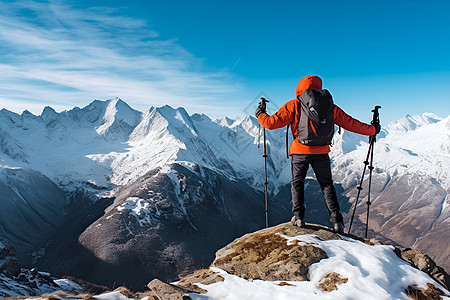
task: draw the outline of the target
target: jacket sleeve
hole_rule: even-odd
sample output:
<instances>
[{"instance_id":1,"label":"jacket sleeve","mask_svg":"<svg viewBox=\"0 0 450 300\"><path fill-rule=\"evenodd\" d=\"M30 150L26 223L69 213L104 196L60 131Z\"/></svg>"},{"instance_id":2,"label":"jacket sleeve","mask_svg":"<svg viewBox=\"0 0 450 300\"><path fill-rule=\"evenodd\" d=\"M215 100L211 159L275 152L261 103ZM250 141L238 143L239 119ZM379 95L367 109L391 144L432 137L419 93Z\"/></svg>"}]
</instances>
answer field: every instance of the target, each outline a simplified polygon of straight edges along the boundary
<instances>
[{"instance_id":1,"label":"jacket sleeve","mask_svg":"<svg viewBox=\"0 0 450 300\"><path fill-rule=\"evenodd\" d=\"M349 131L360 134L370 136L375 135L376 131L375 127L373 126L359 121L346 114L342 109L335 105L334 108L334 119L335 124Z\"/></svg>"},{"instance_id":2,"label":"jacket sleeve","mask_svg":"<svg viewBox=\"0 0 450 300\"><path fill-rule=\"evenodd\" d=\"M270 116L265 113L261 113L258 118L258 122L264 127L271 130L281 128L288 125L293 121L295 113L295 107L291 101L280 108L277 112Z\"/></svg>"}]
</instances>

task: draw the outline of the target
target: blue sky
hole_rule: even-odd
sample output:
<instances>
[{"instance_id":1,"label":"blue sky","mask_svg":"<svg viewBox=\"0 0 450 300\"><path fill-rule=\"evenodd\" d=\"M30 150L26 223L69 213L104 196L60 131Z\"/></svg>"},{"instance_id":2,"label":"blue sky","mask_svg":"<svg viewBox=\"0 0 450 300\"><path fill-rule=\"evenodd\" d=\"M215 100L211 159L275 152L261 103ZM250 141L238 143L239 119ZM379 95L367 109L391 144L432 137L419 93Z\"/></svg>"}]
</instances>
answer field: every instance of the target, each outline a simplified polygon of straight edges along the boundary
<instances>
[{"instance_id":1,"label":"blue sky","mask_svg":"<svg viewBox=\"0 0 450 300\"><path fill-rule=\"evenodd\" d=\"M38 115L47 104L59 111L89 104L94 99L104 100L118 96L140 111L166 104L185 107L189 113L204 113L214 118L226 115L232 117L253 113L257 96L262 92L273 100L272 110L295 97L295 88L299 79L310 74L319 75L334 97L335 103L351 115L369 122L373 105L382 105L381 120L383 124L400 118L404 115L433 112L444 118L450 114L450 1L444 1L142 1L103 1L25 1L0 1L0 107L21 113L25 108Z\"/></svg>"}]
</instances>

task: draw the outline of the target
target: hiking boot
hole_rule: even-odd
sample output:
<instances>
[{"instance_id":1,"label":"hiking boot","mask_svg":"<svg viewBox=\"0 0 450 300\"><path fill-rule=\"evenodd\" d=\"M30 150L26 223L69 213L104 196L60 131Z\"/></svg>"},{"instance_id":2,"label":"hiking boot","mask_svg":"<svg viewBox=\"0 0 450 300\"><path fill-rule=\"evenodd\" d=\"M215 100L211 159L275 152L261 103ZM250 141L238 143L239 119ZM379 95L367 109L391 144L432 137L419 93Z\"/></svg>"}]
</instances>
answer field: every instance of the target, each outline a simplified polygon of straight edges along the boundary
<instances>
[{"instance_id":1,"label":"hiking boot","mask_svg":"<svg viewBox=\"0 0 450 300\"><path fill-rule=\"evenodd\" d=\"M296 226L300 228L304 227L305 225L305 223L303 219L300 219L295 216L293 216L291 220L292 225Z\"/></svg>"},{"instance_id":2,"label":"hiking boot","mask_svg":"<svg viewBox=\"0 0 450 300\"><path fill-rule=\"evenodd\" d=\"M343 234L344 232L344 226L343 222L336 222L338 223L333 223L333 228L336 233Z\"/></svg>"}]
</instances>

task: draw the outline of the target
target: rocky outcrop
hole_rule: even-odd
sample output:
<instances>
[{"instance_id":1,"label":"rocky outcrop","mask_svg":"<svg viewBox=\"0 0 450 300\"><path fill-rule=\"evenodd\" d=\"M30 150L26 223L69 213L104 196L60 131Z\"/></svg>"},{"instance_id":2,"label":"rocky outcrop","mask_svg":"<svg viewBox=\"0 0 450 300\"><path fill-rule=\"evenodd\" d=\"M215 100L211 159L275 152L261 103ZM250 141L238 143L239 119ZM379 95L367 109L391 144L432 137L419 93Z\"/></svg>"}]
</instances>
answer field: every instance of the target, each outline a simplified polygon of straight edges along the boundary
<instances>
[{"instance_id":1,"label":"rocky outcrop","mask_svg":"<svg viewBox=\"0 0 450 300\"><path fill-rule=\"evenodd\" d=\"M74 282L68 283L66 287L61 286L56 283L49 274L40 272L36 269L29 269L21 268L12 245L6 240L0 240L0 300L4 297L31 296L58 291L69 291L78 293L82 291L82 287Z\"/></svg>"},{"instance_id":2,"label":"rocky outcrop","mask_svg":"<svg viewBox=\"0 0 450 300\"><path fill-rule=\"evenodd\" d=\"M60 289L60 286L54 282L50 275L45 273L39 272L35 269L21 269L20 273L15 276L9 277L4 274L0 275L0 297L16 296L23 295L37 295L51 291L55 291Z\"/></svg>"},{"instance_id":3,"label":"rocky outcrop","mask_svg":"<svg viewBox=\"0 0 450 300\"><path fill-rule=\"evenodd\" d=\"M312 228L299 228L289 225L283 224L278 226L246 235L235 240L231 243L217 252L216 257L212 265L228 272L246 279L259 279L272 281L279 280L291 280L298 281L309 280L308 270L310 265L328 257L324 250L313 245L305 243L294 242L290 242L280 234L287 234L294 236L302 234L306 234L317 231ZM332 238L339 239L339 236L320 229L319 234L328 239Z\"/></svg>"},{"instance_id":4,"label":"rocky outcrop","mask_svg":"<svg viewBox=\"0 0 450 300\"><path fill-rule=\"evenodd\" d=\"M202 269L196 271L193 273L183 277L181 279L177 284L179 286L184 287L194 292L203 293L208 292L204 289L200 288L197 284L202 284L207 285L222 281L225 279L217 272L215 272L210 269Z\"/></svg>"},{"instance_id":5,"label":"rocky outcrop","mask_svg":"<svg viewBox=\"0 0 450 300\"><path fill-rule=\"evenodd\" d=\"M437 300L444 299L440 296L444 296L448 297L450 296L446 294L441 290L432 284L428 283L427 282L427 287L426 289L417 287L418 286L410 286L405 290L406 294L410 299L415 300Z\"/></svg>"},{"instance_id":6,"label":"rocky outcrop","mask_svg":"<svg viewBox=\"0 0 450 300\"><path fill-rule=\"evenodd\" d=\"M402 248L395 248L395 252L397 256L411 264L414 267L426 273L442 285L448 289L449 289L450 285L450 278L443 268L437 266L435 262L427 255L422 253L418 249Z\"/></svg>"},{"instance_id":7,"label":"rocky outcrop","mask_svg":"<svg viewBox=\"0 0 450 300\"><path fill-rule=\"evenodd\" d=\"M189 296L189 290L185 288L170 284L163 282L158 279L153 279L147 286L156 296L157 299L164 300L186 300L191 299Z\"/></svg>"},{"instance_id":8,"label":"rocky outcrop","mask_svg":"<svg viewBox=\"0 0 450 300\"><path fill-rule=\"evenodd\" d=\"M282 281L309 280L308 270L312 264L326 258L327 254L320 248L316 247L311 243L300 242L296 240L288 242L287 237L312 234L323 241L330 240L343 240L343 238L326 227L319 225L308 224L304 229L293 226L288 222L277 226L251 233L237 239L216 253L216 257L211 266L216 267L245 279L259 279L273 281ZM449 277L445 270L437 265L430 257L415 249L393 247L398 257L409 263L415 268L425 272L447 289L449 289ZM207 285L218 281L213 280L209 282L204 278L215 278L220 275L210 270L203 270L194 275L188 276L189 280L183 280L179 282L187 287L195 287L196 282ZM329 291L337 289L336 285L347 282L346 278L337 273L333 272L326 275L321 282L318 288L324 291ZM370 245L382 245L380 241L373 239L364 241ZM415 287L409 287L411 293Z\"/></svg>"}]
</instances>

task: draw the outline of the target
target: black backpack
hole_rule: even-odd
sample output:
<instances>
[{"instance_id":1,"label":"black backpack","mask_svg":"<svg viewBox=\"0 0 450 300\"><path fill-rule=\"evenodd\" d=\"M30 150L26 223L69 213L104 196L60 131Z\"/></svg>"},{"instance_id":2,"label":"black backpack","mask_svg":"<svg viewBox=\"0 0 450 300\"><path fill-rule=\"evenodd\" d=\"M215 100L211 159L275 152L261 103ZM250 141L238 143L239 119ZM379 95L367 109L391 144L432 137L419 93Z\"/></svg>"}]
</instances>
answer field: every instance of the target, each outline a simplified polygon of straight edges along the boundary
<instances>
[{"instance_id":1,"label":"black backpack","mask_svg":"<svg viewBox=\"0 0 450 300\"><path fill-rule=\"evenodd\" d=\"M332 97L328 90L325 89L321 90L307 89L298 97L301 109L300 114L300 119L298 127L298 138L300 143L310 146L332 145L331 144L334 132L334 106Z\"/></svg>"}]
</instances>

